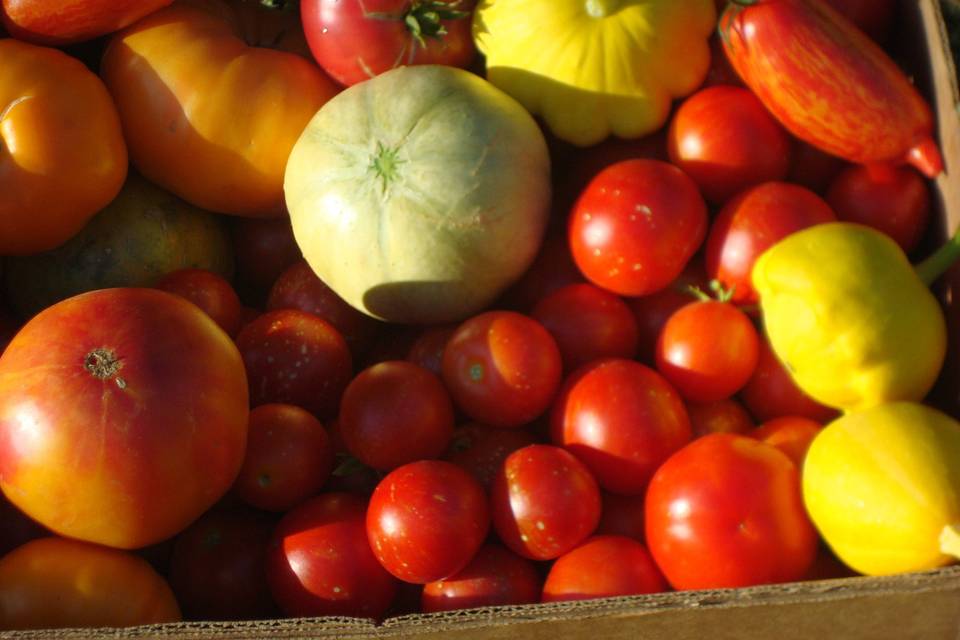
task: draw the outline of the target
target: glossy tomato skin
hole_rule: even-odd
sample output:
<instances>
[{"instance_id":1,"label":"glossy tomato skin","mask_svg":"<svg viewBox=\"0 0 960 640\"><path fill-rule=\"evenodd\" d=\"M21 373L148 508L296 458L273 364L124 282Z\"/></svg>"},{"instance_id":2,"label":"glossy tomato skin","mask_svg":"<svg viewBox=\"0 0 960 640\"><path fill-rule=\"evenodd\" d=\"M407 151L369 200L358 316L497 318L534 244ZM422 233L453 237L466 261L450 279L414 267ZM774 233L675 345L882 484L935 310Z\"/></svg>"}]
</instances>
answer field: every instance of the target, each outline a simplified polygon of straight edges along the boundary
<instances>
[{"instance_id":1,"label":"glossy tomato skin","mask_svg":"<svg viewBox=\"0 0 960 640\"><path fill-rule=\"evenodd\" d=\"M722 204L744 189L763 182L784 179L791 165L791 139L750 90L740 87L719 85L702 89L685 100L676 111L669 126L668 149L671 162L683 170L696 182L705 198L711 203Z\"/></svg>"},{"instance_id":2,"label":"glossy tomato skin","mask_svg":"<svg viewBox=\"0 0 960 640\"><path fill-rule=\"evenodd\" d=\"M655 593L668 590L668 585L647 550L640 542L628 537L613 535L596 535L557 559L551 567L544 584L542 602L550 602Z\"/></svg>"},{"instance_id":3,"label":"glossy tomato skin","mask_svg":"<svg viewBox=\"0 0 960 640\"><path fill-rule=\"evenodd\" d=\"M230 283L222 276L206 269L188 268L169 273L156 283L156 288L178 295L195 304L206 313L230 336L235 336L240 329L242 318L242 307L240 299Z\"/></svg>"},{"instance_id":4,"label":"glossy tomato skin","mask_svg":"<svg viewBox=\"0 0 960 640\"><path fill-rule=\"evenodd\" d=\"M424 585L421 598L421 609L422 613L489 606L527 604L539 601L542 585L542 579L533 562L514 553L495 543L488 543L483 546L465 568L453 576Z\"/></svg>"},{"instance_id":5,"label":"glossy tomato skin","mask_svg":"<svg viewBox=\"0 0 960 640\"><path fill-rule=\"evenodd\" d=\"M85 41L121 29L153 11L170 4L173 0L132 0L124 2L116 2L112 0L82 0L78 2L68 2L44 0L3 0L0 16L11 35L21 40L49 46L56 46Z\"/></svg>"},{"instance_id":6,"label":"glossy tomato skin","mask_svg":"<svg viewBox=\"0 0 960 640\"><path fill-rule=\"evenodd\" d=\"M712 434L696 440L666 461L651 480L646 507L646 533L648 546L657 564L671 585L677 590L740 587L797 580L805 575L817 552L818 536L805 511L801 494L798 469L787 456L774 447L746 436L731 434Z\"/></svg>"},{"instance_id":7,"label":"glossy tomato skin","mask_svg":"<svg viewBox=\"0 0 960 640\"><path fill-rule=\"evenodd\" d=\"M744 406L738 401L732 398L728 398L705 403L687 403L686 407L690 420L694 439L712 433L737 433L744 434L753 430L755 425L751 416Z\"/></svg>"},{"instance_id":8,"label":"glossy tomato skin","mask_svg":"<svg viewBox=\"0 0 960 640\"><path fill-rule=\"evenodd\" d=\"M468 319L458 327L448 342L442 360L443 380L450 392L457 407L474 420L497 427L518 427L529 423L547 410L560 383L562 367L560 353L555 340L540 323L526 315L509 311L488 311Z\"/></svg>"},{"instance_id":9,"label":"glossy tomato skin","mask_svg":"<svg viewBox=\"0 0 960 640\"><path fill-rule=\"evenodd\" d=\"M640 296L660 290L676 279L703 241L707 226L707 209L695 182L679 168L658 160L635 159L617 163L603 170L590 182L573 207L568 223L568 235L574 261L586 278L598 286L624 296Z\"/></svg>"},{"instance_id":10,"label":"glossy tomato skin","mask_svg":"<svg viewBox=\"0 0 960 640\"><path fill-rule=\"evenodd\" d=\"M414 461L439 457L447 447L454 430L454 413L451 399L439 378L425 368L410 362L396 360L379 363L362 371L348 385L343 393L338 421L340 434L349 452L366 465L381 471L388 471Z\"/></svg>"},{"instance_id":11,"label":"glossy tomato skin","mask_svg":"<svg viewBox=\"0 0 960 640\"><path fill-rule=\"evenodd\" d=\"M536 436L526 429L499 429L476 423L469 423L456 429L451 439L450 446L442 458L461 467L477 479L485 489L489 490L506 457L516 450L538 442Z\"/></svg>"},{"instance_id":12,"label":"glossy tomato skin","mask_svg":"<svg viewBox=\"0 0 960 640\"><path fill-rule=\"evenodd\" d=\"M424 584L448 577L462 570L476 554L486 538L490 525L490 510L486 494L478 481L465 471L449 462L434 460L423 460L399 467L383 478L371 497L367 513L366 526L371 548L379 561L391 574L407 582Z\"/></svg>"},{"instance_id":13,"label":"glossy tomato skin","mask_svg":"<svg viewBox=\"0 0 960 640\"><path fill-rule=\"evenodd\" d=\"M285 515L275 529L268 548L266 564L268 584L275 601L287 616L350 616L380 619L391 605L397 590L397 581L378 562L367 541L365 519L366 501L361 497L345 493L325 493L299 505Z\"/></svg>"},{"instance_id":14,"label":"glossy tomato skin","mask_svg":"<svg viewBox=\"0 0 960 640\"><path fill-rule=\"evenodd\" d=\"M797 387L786 368L777 358L765 336L760 342L758 363L754 373L739 394L744 404L758 422L765 422L778 417L787 416L798 416L805 417L820 423L825 423L837 416L836 410L818 403Z\"/></svg>"},{"instance_id":15,"label":"glossy tomato skin","mask_svg":"<svg viewBox=\"0 0 960 640\"><path fill-rule=\"evenodd\" d=\"M507 547L521 556L535 560L555 559L579 544L595 530L600 517L601 503L599 487L587 468L568 451L555 446L534 444L515 451L507 457L500 471L494 478L490 499L494 527L498 536Z\"/></svg>"},{"instance_id":16,"label":"glossy tomato skin","mask_svg":"<svg viewBox=\"0 0 960 640\"><path fill-rule=\"evenodd\" d=\"M795 416L784 416L768 421L751 431L748 435L778 448L792 460L798 469L802 469L804 459L807 451L814 438L820 433L823 425L807 418Z\"/></svg>"},{"instance_id":17,"label":"glossy tomato skin","mask_svg":"<svg viewBox=\"0 0 960 640\"><path fill-rule=\"evenodd\" d=\"M242 463L246 442L248 411L247 385L239 352L226 334L197 307L172 294L151 289L104 289L70 298L39 313L17 334L0 359L0 486L13 503L58 534L123 548L143 547L173 536L213 505L231 487Z\"/></svg>"},{"instance_id":18,"label":"glossy tomato skin","mask_svg":"<svg viewBox=\"0 0 960 640\"><path fill-rule=\"evenodd\" d=\"M720 281L725 287L732 290L732 301L751 305L759 300L751 281L752 268L757 258L768 248L791 233L818 224L835 221L837 216L823 199L803 187L783 182L767 182L751 188L736 196L725 205L712 223L706 243L706 269L709 276Z\"/></svg>"},{"instance_id":19,"label":"glossy tomato skin","mask_svg":"<svg viewBox=\"0 0 960 640\"><path fill-rule=\"evenodd\" d=\"M635 361L614 358L595 361L575 371L566 381L551 411L550 422L552 441L572 453L587 467L600 486L605 490L626 495L639 495L645 490L650 478L661 463L691 440L691 429L687 412L677 391L656 371Z\"/></svg>"},{"instance_id":20,"label":"glossy tomato skin","mask_svg":"<svg viewBox=\"0 0 960 640\"><path fill-rule=\"evenodd\" d=\"M425 35L419 42L406 19L418 19L419 12L413 10L418 3L408 0L304 0L300 5L306 37L315 58L329 75L342 84L348 86L361 82L400 65L437 64L466 68L474 59L476 52L470 30L473 0L459 0L449 3L454 10L464 12L460 18L439 20L445 32L435 36Z\"/></svg>"},{"instance_id":21,"label":"glossy tomato skin","mask_svg":"<svg viewBox=\"0 0 960 640\"><path fill-rule=\"evenodd\" d=\"M167 582L144 560L126 552L66 538L44 537L27 543L0 559L0 627L6 630L69 627L118 627L165 622L178 622L181 618L179 607Z\"/></svg>"}]
</instances>

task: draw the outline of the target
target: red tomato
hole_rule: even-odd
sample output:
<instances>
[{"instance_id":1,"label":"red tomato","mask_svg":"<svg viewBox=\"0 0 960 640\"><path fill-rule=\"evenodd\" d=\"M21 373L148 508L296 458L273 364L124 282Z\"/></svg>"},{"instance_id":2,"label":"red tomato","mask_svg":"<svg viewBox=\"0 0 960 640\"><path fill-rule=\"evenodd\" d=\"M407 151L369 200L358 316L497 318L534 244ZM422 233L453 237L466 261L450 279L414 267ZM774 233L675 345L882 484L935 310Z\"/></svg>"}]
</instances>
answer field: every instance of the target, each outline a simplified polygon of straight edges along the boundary
<instances>
[{"instance_id":1,"label":"red tomato","mask_svg":"<svg viewBox=\"0 0 960 640\"><path fill-rule=\"evenodd\" d=\"M592 536L585 542L557 559L551 567L543 587L542 602L549 602L642 594L666 591L668 586L648 551L640 542L628 537L612 535Z\"/></svg>"},{"instance_id":2,"label":"red tomato","mask_svg":"<svg viewBox=\"0 0 960 640\"><path fill-rule=\"evenodd\" d=\"M614 294L593 285L584 283L568 285L539 300L530 315L545 327L555 339L566 371L570 371L590 361L606 357L633 358L637 351L638 333L636 319L625 302Z\"/></svg>"},{"instance_id":3,"label":"red tomato","mask_svg":"<svg viewBox=\"0 0 960 640\"><path fill-rule=\"evenodd\" d=\"M319 491L330 476L334 460L333 444L322 424L311 414L300 407L284 404L266 404L253 408L250 413L247 449L243 465L234 487L238 496L252 506L268 511L285 512Z\"/></svg>"},{"instance_id":4,"label":"red tomato","mask_svg":"<svg viewBox=\"0 0 960 640\"><path fill-rule=\"evenodd\" d=\"M695 182L680 169L662 161L638 159L619 162L600 172L588 185L573 208L569 219L568 234L574 261L585 277L596 285L621 295L636 296L652 293L665 287L677 277L702 243L707 228L707 209Z\"/></svg>"},{"instance_id":5,"label":"red tomato","mask_svg":"<svg viewBox=\"0 0 960 640\"><path fill-rule=\"evenodd\" d=\"M274 599L287 616L349 616L379 619L389 608L397 589L397 582L378 562L367 541L365 520L366 502L362 497L344 493L325 493L299 505L285 515L275 529L267 553L267 581Z\"/></svg>"},{"instance_id":6,"label":"red tomato","mask_svg":"<svg viewBox=\"0 0 960 640\"><path fill-rule=\"evenodd\" d=\"M472 0L423 1L403 0L301 0L300 8L305 34L316 61L336 80L346 86L361 82L400 65L437 64L467 68L476 55L471 33Z\"/></svg>"},{"instance_id":7,"label":"red tomato","mask_svg":"<svg viewBox=\"0 0 960 640\"><path fill-rule=\"evenodd\" d=\"M690 176L700 188L702 194L709 202L720 204L749 187L765 182L785 178L791 164L791 146L790 137L764 107L762 103L746 88L720 85L702 89L685 100L676 111L669 126L668 150L671 161Z\"/></svg>"},{"instance_id":8,"label":"red tomato","mask_svg":"<svg viewBox=\"0 0 960 640\"><path fill-rule=\"evenodd\" d=\"M256 303L260 304L271 287L280 275L289 267L302 258L302 253L294 238L289 217L284 216L279 218L267 219L239 218L233 221L233 242L236 259L238 280L254 293Z\"/></svg>"},{"instance_id":9,"label":"red tomato","mask_svg":"<svg viewBox=\"0 0 960 640\"><path fill-rule=\"evenodd\" d=\"M215 509L208 512L179 535L176 539L170 564L170 584L187 620L233 620L275 617L277 612L266 581L265 553L275 524L272 518L251 510L228 509Z\"/></svg>"},{"instance_id":10,"label":"red tomato","mask_svg":"<svg viewBox=\"0 0 960 640\"><path fill-rule=\"evenodd\" d=\"M873 167L851 166L839 174L829 186L826 198L839 220L867 225L889 235L908 255L916 248L924 234L930 215L931 206L930 197L926 182L915 170L905 167L877 166Z\"/></svg>"},{"instance_id":11,"label":"red tomato","mask_svg":"<svg viewBox=\"0 0 960 640\"><path fill-rule=\"evenodd\" d=\"M380 471L388 471L417 460L438 458L446 448L454 431L454 415L451 399L439 378L423 367L406 361L389 361L374 365L358 374L349 384L343 393L338 421L341 436L349 452L364 464Z\"/></svg>"},{"instance_id":12,"label":"red tomato","mask_svg":"<svg viewBox=\"0 0 960 640\"><path fill-rule=\"evenodd\" d=\"M657 372L637 362L623 359L606 359L591 363L574 372L565 383L551 413L551 436L554 443L570 451L588 468L600 486L611 492L637 496L644 491L651 476L660 464L689 441L691 434L689 419L680 397L671 385Z\"/></svg>"},{"instance_id":13,"label":"red tomato","mask_svg":"<svg viewBox=\"0 0 960 640\"><path fill-rule=\"evenodd\" d=\"M782 182L767 182L743 192L728 202L713 221L706 245L706 269L709 276L720 281L727 289L732 289L733 301L743 303L756 303L758 298L751 281L753 265L761 253L780 240L797 231L818 224L837 220L834 212L819 196L800 186Z\"/></svg>"},{"instance_id":14,"label":"red tomato","mask_svg":"<svg viewBox=\"0 0 960 640\"><path fill-rule=\"evenodd\" d=\"M472 475L488 490L491 486L494 478L499 471L505 459L514 451L537 442L536 437L526 429L499 429L476 423L471 423L456 429L444 459L461 467Z\"/></svg>"},{"instance_id":15,"label":"red tomato","mask_svg":"<svg viewBox=\"0 0 960 640\"><path fill-rule=\"evenodd\" d=\"M600 534L624 536L643 542L645 538L645 495L624 496L602 491L602 508L600 521L595 533Z\"/></svg>"},{"instance_id":16,"label":"red tomato","mask_svg":"<svg viewBox=\"0 0 960 640\"><path fill-rule=\"evenodd\" d=\"M671 585L678 590L738 587L800 580L811 565L817 552L818 536L806 513L802 499L798 469L787 456L776 448L746 436L730 434L712 434L696 440L667 460L654 476L647 494L646 533L650 552Z\"/></svg>"},{"instance_id":17,"label":"red tomato","mask_svg":"<svg viewBox=\"0 0 960 640\"><path fill-rule=\"evenodd\" d=\"M473 317L461 324L447 343L442 360L443 379L457 406L472 419L497 427L517 427L527 424L545 412L553 399L561 379L561 357L555 340L539 322L525 315L508 311L489 311Z\"/></svg>"},{"instance_id":18,"label":"red tomato","mask_svg":"<svg viewBox=\"0 0 960 640\"><path fill-rule=\"evenodd\" d=\"M242 316L242 307L240 299L230 283L220 275L205 269L182 269L168 274L155 284L155 288L178 295L195 304L209 316L231 337L235 336L241 328Z\"/></svg>"},{"instance_id":19,"label":"red tomato","mask_svg":"<svg viewBox=\"0 0 960 640\"><path fill-rule=\"evenodd\" d=\"M731 398L727 398L716 401L704 403L687 403L686 407L689 416L694 439L712 433L735 433L746 434L754 429L755 425L750 415L741 403Z\"/></svg>"},{"instance_id":20,"label":"red tomato","mask_svg":"<svg viewBox=\"0 0 960 640\"><path fill-rule=\"evenodd\" d=\"M454 575L468 565L483 543L490 527L490 510L484 488L469 474L452 463L436 460L424 460L399 467L385 476L373 493L368 507L366 525L369 542L378 560L390 573L404 581L424 584Z\"/></svg>"},{"instance_id":21,"label":"red tomato","mask_svg":"<svg viewBox=\"0 0 960 640\"><path fill-rule=\"evenodd\" d=\"M424 328L410 347L405 359L425 368L438 376L442 376L442 365L443 353L447 343L456 329L456 325L443 325Z\"/></svg>"},{"instance_id":22,"label":"red tomato","mask_svg":"<svg viewBox=\"0 0 960 640\"><path fill-rule=\"evenodd\" d=\"M595 530L600 518L601 504L600 493L596 481L586 467L567 450L554 446L534 444L515 451L508 456L493 482L490 500L495 531L505 545L519 555L536 560L547 560L557 558L582 542Z\"/></svg>"},{"instance_id":23,"label":"red tomato","mask_svg":"<svg viewBox=\"0 0 960 640\"><path fill-rule=\"evenodd\" d=\"M478 552L470 563L458 573L448 578L426 584L422 590L421 609L423 613L488 606L525 604L539 602L542 580L534 563L496 544L486 544Z\"/></svg>"},{"instance_id":24,"label":"red tomato","mask_svg":"<svg viewBox=\"0 0 960 640\"><path fill-rule=\"evenodd\" d=\"M686 400L700 403L717 401L731 396L746 384L756 368L760 341L756 329L747 315L731 304L717 301L701 301L681 308L668 319L658 339L656 358L657 369L680 393Z\"/></svg>"},{"instance_id":25,"label":"red tomato","mask_svg":"<svg viewBox=\"0 0 960 640\"><path fill-rule=\"evenodd\" d=\"M792 416L785 416L768 421L749 433L750 436L778 448L794 462L798 469L802 469L804 459L809 446L822 429L821 424L807 418Z\"/></svg>"},{"instance_id":26,"label":"red tomato","mask_svg":"<svg viewBox=\"0 0 960 640\"><path fill-rule=\"evenodd\" d=\"M350 379L352 372L352 359L345 341L334 327L317 316L301 311L288 309L264 313L241 330L236 340L244 361L249 382L251 407L271 403L295 404L321 417L335 414L343 391Z\"/></svg>"}]
</instances>

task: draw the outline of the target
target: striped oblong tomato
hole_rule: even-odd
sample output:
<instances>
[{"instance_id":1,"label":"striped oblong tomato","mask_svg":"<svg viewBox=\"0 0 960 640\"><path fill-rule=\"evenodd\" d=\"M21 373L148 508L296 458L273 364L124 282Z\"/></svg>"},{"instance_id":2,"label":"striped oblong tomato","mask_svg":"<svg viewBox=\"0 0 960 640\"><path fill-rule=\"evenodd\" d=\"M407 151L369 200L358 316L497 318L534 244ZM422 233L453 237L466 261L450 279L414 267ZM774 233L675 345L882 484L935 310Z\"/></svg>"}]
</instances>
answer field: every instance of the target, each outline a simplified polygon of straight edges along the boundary
<instances>
[{"instance_id":1,"label":"striped oblong tomato","mask_svg":"<svg viewBox=\"0 0 960 640\"><path fill-rule=\"evenodd\" d=\"M215 0L194 0L161 9L116 35L104 53L101 74L116 101L134 165L149 179L199 207L220 213L252 217L277 217L284 213L283 178L289 152L312 116L339 89L311 60L295 15L266 13L251 2L228 4Z\"/></svg>"},{"instance_id":2,"label":"striped oblong tomato","mask_svg":"<svg viewBox=\"0 0 960 640\"><path fill-rule=\"evenodd\" d=\"M19 39L39 44L60 45L84 41L121 29L153 11L170 4L172 0L2 0L0 17L10 33Z\"/></svg>"},{"instance_id":3,"label":"striped oblong tomato","mask_svg":"<svg viewBox=\"0 0 960 640\"><path fill-rule=\"evenodd\" d=\"M0 39L0 204L0 255L26 255L55 248L77 233L94 213L108 204L119 192L127 173L127 153L116 109L101 81L77 60L58 50L31 45L12 39Z\"/></svg>"}]
</instances>

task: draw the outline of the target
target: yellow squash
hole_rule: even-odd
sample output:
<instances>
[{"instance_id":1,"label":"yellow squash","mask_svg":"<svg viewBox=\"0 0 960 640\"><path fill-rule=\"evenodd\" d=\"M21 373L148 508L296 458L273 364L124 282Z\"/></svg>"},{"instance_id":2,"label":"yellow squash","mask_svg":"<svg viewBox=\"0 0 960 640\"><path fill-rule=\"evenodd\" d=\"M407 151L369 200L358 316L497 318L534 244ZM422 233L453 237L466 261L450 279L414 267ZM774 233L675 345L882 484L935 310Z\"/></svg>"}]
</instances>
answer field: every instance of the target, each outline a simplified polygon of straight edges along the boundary
<instances>
[{"instance_id":1,"label":"yellow squash","mask_svg":"<svg viewBox=\"0 0 960 640\"><path fill-rule=\"evenodd\" d=\"M672 100L690 94L703 83L711 58L707 41L716 24L715 0L479 0L472 27L478 48L486 57L487 79L522 103L532 113L542 117L556 137L581 146L596 144L611 134L624 138L637 138L659 128L667 120Z\"/></svg>"}]
</instances>

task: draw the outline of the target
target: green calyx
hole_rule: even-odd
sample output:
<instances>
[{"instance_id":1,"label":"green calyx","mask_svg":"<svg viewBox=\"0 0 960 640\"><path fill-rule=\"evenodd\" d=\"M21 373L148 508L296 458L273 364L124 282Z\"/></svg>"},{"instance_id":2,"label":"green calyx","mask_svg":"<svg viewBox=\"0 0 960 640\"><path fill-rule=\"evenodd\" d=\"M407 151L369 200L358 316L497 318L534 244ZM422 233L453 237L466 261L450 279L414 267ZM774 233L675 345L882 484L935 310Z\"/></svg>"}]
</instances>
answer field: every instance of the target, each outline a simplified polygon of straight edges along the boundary
<instances>
[{"instance_id":1,"label":"green calyx","mask_svg":"<svg viewBox=\"0 0 960 640\"><path fill-rule=\"evenodd\" d=\"M369 18L387 20L393 20L402 19L413 37L420 46L427 47L426 38L440 39L448 33L443 21L464 19L470 16L472 12L458 8L463 5L462 0L415 0L407 11L402 14L398 14L379 12L371 12L364 14Z\"/></svg>"},{"instance_id":2,"label":"green calyx","mask_svg":"<svg viewBox=\"0 0 960 640\"><path fill-rule=\"evenodd\" d=\"M389 186L399 176L399 166L404 162L399 156L399 148L393 148L385 146L382 142L378 142L376 151L372 156L370 165L368 167L381 182L382 191L386 191Z\"/></svg>"},{"instance_id":3,"label":"green calyx","mask_svg":"<svg viewBox=\"0 0 960 640\"><path fill-rule=\"evenodd\" d=\"M699 301L715 301L725 303L731 301L734 295L735 287L725 288L719 280L714 279L709 282L709 287L710 293L704 292L700 287L693 285L684 286L684 292L694 297Z\"/></svg>"}]
</instances>

